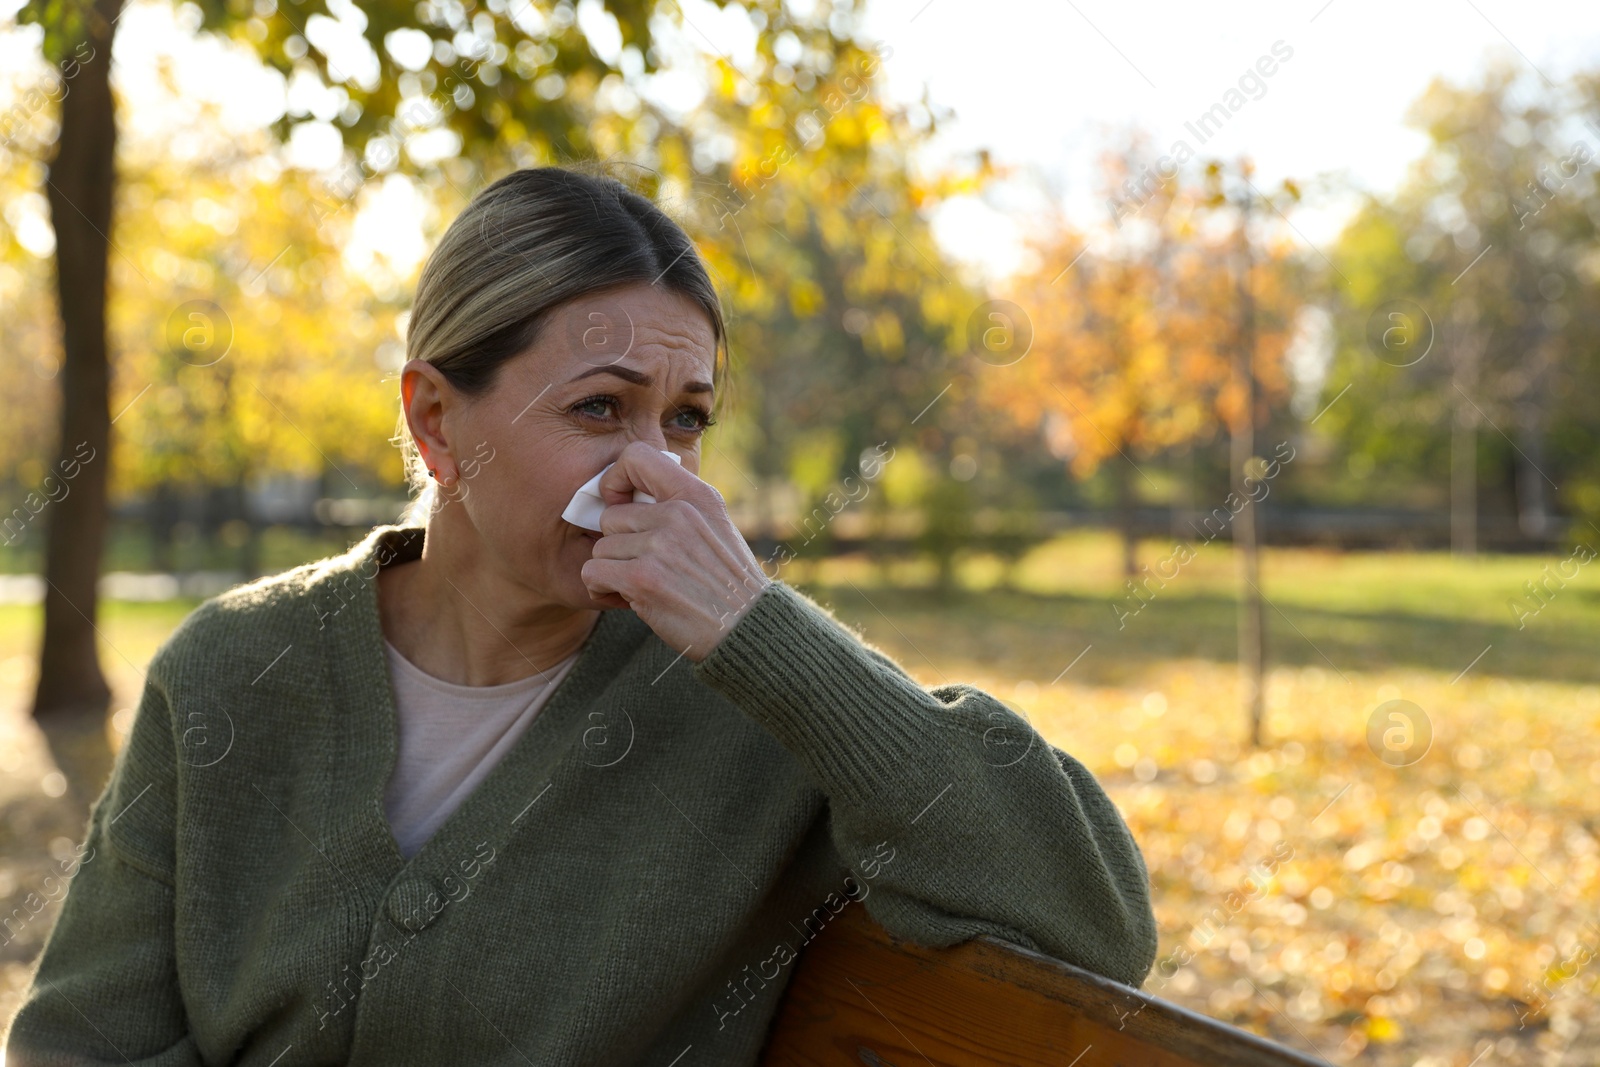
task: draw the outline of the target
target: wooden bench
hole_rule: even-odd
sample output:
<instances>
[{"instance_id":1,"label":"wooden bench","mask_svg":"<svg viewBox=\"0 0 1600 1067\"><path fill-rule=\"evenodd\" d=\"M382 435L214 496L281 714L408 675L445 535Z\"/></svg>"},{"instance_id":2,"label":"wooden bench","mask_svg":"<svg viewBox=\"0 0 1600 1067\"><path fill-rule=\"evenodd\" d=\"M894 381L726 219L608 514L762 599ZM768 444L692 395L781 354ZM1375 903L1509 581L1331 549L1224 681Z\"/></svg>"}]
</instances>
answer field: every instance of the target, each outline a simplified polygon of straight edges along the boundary
<instances>
[{"instance_id":1,"label":"wooden bench","mask_svg":"<svg viewBox=\"0 0 1600 1067\"><path fill-rule=\"evenodd\" d=\"M940 951L892 938L859 905L845 908L800 956L763 1050L763 1067L962 1067L993 1064L1060 1067L1324 1067L1326 1063L1066 963L986 935Z\"/></svg>"}]
</instances>

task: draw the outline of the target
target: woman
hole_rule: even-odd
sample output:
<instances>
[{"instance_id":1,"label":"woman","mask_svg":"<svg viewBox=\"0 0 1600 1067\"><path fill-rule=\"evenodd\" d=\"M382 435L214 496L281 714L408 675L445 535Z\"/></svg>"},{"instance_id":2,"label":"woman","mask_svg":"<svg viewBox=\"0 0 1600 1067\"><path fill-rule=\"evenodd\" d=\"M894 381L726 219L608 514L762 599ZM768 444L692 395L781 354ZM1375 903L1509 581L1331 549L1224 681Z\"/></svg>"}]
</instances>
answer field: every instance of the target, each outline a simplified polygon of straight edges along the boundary
<instances>
[{"instance_id":1,"label":"woman","mask_svg":"<svg viewBox=\"0 0 1600 1067\"><path fill-rule=\"evenodd\" d=\"M798 950L854 902L895 935L937 946L989 932L1137 985L1153 963L1156 939L1144 862L1123 821L1090 774L991 696L960 683L926 690L801 593L764 573L699 471L701 440L724 376L724 321L706 269L686 235L654 205L614 181L553 168L518 171L487 188L454 222L422 271L400 384L406 447L423 493L419 512L372 532L348 552L222 593L193 612L154 656L133 728L91 822L65 905L9 1041L10 1064L754 1064ZM602 470L599 531L562 519L581 487Z\"/></svg>"}]
</instances>

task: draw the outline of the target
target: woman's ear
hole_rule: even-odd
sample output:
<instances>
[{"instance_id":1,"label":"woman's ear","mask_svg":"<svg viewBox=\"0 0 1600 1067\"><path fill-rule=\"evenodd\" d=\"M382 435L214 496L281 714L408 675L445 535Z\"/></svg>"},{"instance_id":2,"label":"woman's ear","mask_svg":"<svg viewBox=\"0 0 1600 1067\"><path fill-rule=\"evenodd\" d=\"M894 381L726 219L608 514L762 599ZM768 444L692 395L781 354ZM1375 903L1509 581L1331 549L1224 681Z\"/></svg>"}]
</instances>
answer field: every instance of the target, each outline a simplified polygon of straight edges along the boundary
<instances>
[{"instance_id":1,"label":"woman's ear","mask_svg":"<svg viewBox=\"0 0 1600 1067\"><path fill-rule=\"evenodd\" d=\"M457 457L453 456L445 417L457 394L436 367L424 360L412 359L401 368L401 392L402 406L408 426L423 460L441 486L448 486L458 481Z\"/></svg>"}]
</instances>

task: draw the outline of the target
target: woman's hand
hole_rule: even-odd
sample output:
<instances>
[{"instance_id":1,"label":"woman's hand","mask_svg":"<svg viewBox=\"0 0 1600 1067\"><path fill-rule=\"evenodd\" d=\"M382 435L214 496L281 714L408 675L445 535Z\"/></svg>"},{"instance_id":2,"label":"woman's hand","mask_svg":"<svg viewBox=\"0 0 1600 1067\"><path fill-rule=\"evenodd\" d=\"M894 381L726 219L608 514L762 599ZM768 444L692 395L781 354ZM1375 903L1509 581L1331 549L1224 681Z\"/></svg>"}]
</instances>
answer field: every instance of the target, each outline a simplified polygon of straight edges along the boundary
<instances>
[{"instance_id":1,"label":"woman's hand","mask_svg":"<svg viewBox=\"0 0 1600 1067\"><path fill-rule=\"evenodd\" d=\"M732 522L720 492L645 443L637 441L627 446L598 486L607 507L600 520L602 536L594 543L592 558L582 566L581 577L593 597L602 603L631 608L663 641L696 663L704 659L771 582ZM632 503L635 489L653 495L657 503Z\"/></svg>"}]
</instances>

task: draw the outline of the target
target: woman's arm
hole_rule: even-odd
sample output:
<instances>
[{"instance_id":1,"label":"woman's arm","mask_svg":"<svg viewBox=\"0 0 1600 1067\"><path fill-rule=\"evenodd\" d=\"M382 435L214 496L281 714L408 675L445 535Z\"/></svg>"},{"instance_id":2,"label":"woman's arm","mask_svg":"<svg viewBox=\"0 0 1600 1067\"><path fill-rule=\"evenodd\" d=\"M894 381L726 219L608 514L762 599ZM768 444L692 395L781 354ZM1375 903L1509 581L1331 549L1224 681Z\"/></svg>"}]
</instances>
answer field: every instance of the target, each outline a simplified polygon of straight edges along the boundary
<instances>
[{"instance_id":1,"label":"woman's arm","mask_svg":"<svg viewBox=\"0 0 1600 1067\"><path fill-rule=\"evenodd\" d=\"M174 878L175 737L166 696L153 662L132 728L107 785L91 811L86 841L74 868L60 916L45 945L29 994L10 1031L5 1059L9 1067L78 1067L91 1064L135 1065L139 1067L190 1067L202 1062L188 1030L176 973L174 953Z\"/></svg>"},{"instance_id":2,"label":"woman's arm","mask_svg":"<svg viewBox=\"0 0 1600 1067\"><path fill-rule=\"evenodd\" d=\"M694 672L772 732L804 765L829 799L834 845L849 863L876 857L866 907L891 934L938 947L989 932L1137 987L1156 957L1157 937L1144 858L1111 801L1083 764L1045 742L1022 718L983 691L961 683L924 690L887 658L864 645L821 607L783 582L772 582Z\"/></svg>"}]
</instances>

